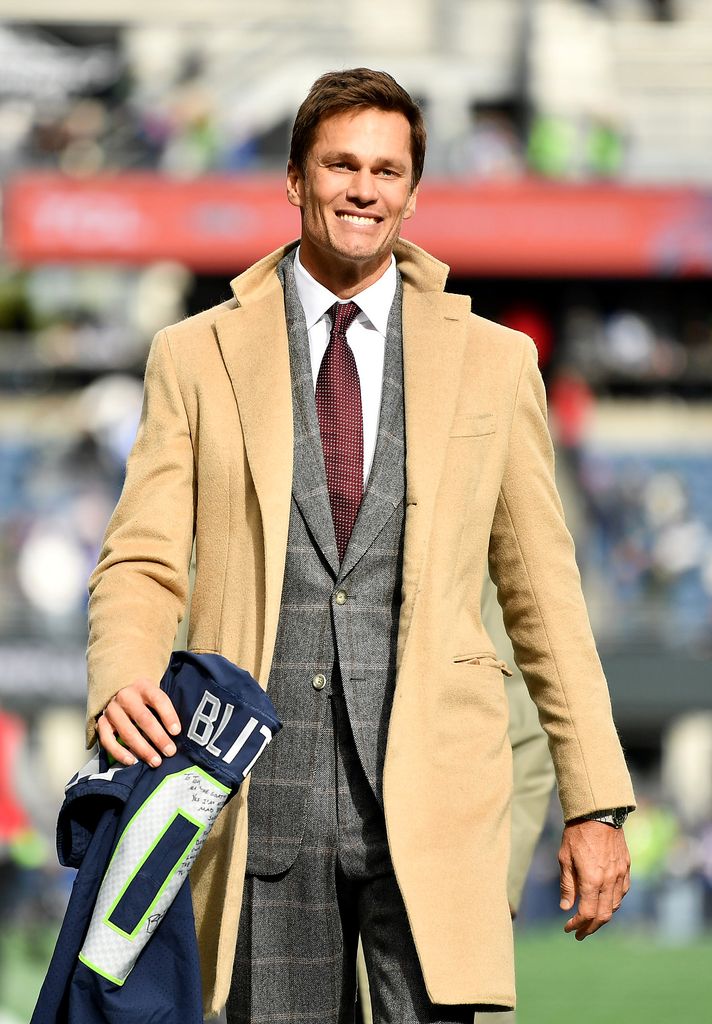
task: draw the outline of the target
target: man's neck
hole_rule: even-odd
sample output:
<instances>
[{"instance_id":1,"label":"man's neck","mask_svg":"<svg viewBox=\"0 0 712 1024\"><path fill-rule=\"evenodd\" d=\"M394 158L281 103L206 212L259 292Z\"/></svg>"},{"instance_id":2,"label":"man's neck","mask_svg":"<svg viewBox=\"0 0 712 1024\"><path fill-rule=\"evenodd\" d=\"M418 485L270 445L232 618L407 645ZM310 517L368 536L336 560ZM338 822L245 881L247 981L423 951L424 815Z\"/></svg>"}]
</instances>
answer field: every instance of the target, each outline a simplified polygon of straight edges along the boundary
<instances>
[{"instance_id":1,"label":"man's neck","mask_svg":"<svg viewBox=\"0 0 712 1024\"><path fill-rule=\"evenodd\" d=\"M362 264L332 259L327 269L317 257L317 260L302 239L299 252L301 264L312 277L341 300L349 300L372 285L386 273L392 262L392 253L388 252L385 258L380 258L375 266L366 263Z\"/></svg>"}]
</instances>

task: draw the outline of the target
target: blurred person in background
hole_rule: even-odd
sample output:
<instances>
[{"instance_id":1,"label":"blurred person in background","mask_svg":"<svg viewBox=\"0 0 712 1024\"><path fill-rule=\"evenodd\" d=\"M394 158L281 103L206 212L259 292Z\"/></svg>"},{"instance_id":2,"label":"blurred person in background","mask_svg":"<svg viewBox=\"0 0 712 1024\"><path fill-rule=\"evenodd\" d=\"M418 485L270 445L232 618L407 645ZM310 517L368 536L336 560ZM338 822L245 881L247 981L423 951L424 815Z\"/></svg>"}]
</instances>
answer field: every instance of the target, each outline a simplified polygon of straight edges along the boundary
<instances>
[{"instance_id":1,"label":"blurred person in background","mask_svg":"<svg viewBox=\"0 0 712 1024\"><path fill-rule=\"evenodd\" d=\"M481 601L482 622L499 656L503 656L512 675L505 675L505 687L509 711L508 733L512 751L511 837L507 880L507 895L512 919L516 917L536 845L545 823L555 777L546 734L541 726L522 674L515 661L511 641L506 631L494 584L488 576L484 583ZM478 1013L478 1019L484 1023L485 1018L493 1024L514 1024L515 1013Z\"/></svg>"},{"instance_id":2,"label":"blurred person in background","mask_svg":"<svg viewBox=\"0 0 712 1024\"><path fill-rule=\"evenodd\" d=\"M147 364L143 415L122 493L90 584L88 729L118 761L157 764L175 751L176 712L158 688L182 616L189 614L188 646L217 652L254 673L269 690L285 726L252 775L248 798L245 786L208 839L191 874L207 1012L227 1007L228 1022L354 1019L356 937L362 936L377 1022L470 1022L474 1010L514 1006L512 939L507 887L511 770L502 662L481 621L480 592L487 557L517 659L550 739L566 826L561 845L561 907L572 913L564 928L582 940L611 919L629 886L629 860L621 823L634 800L580 588L573 550L556 491L543 388L530 338L470 314L469 298L443 293L448 268L398 235L414 212L426 145L421 112L406 92L386 73L357 69L326 74L316 81L296 116L287 175L287 200L301 212L301 239L267 256L232 282L235 298L157 334ZM194 541L197 573L188 611L188 569Z\"/></svg>"}]
</instances>

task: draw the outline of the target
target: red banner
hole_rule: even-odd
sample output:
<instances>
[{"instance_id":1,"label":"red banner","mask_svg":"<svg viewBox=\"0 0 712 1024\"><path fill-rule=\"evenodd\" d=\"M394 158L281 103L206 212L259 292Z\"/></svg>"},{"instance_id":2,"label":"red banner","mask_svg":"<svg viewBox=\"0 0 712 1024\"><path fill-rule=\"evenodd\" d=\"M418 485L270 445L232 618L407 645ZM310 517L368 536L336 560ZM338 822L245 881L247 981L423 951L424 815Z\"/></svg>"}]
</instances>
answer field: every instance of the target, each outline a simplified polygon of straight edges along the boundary
<instances>
[{"instance_id":1,"label":"red banner","mask_svg":"<svg viewBox=\"0 0 712 1024\"><path fill-rule=\"evenodd\" d=\"M712 194L691 188L639 188L610 185L576 185L531 181L475 184L442 180L423 183L415 216L403 233L451 266L457 275L706 275L712 273ZM149 174L108 176L89 180L75 180L56 175L27 173L7 184L4 208L5 247L9 256L24 263L109 260L136 264L165 259L179 260L197 271L235 273L299 233L299 214L287 202L282 178L207 177L188 182Z\"/></svg>"}]
</instances>

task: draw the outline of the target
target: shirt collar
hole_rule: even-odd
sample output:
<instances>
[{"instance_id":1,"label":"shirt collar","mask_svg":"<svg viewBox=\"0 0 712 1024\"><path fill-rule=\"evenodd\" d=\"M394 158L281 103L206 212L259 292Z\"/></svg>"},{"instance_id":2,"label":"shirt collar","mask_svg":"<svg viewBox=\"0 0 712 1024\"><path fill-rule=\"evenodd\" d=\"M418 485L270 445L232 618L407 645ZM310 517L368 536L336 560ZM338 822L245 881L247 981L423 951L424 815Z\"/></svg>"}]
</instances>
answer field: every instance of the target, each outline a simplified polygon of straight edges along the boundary
<instances>
[{"instance_id":1,"label":"shirt collar","mask_svg":"<svg viewBox=\"0 0 712 1024\"><path fill-rule=\"evenodd\" d=\"M396 261L392 255L390 265L386 271L376 282L353 297L365 316L371 324L382 336L386 336L388 320L396 289L397 281ZM343 301L313 278L300 262L300 251L297 247L294 262L295 280L297 292L304 311L308 331L312 328L335 302Z\"/></svg>"}]
</instances>

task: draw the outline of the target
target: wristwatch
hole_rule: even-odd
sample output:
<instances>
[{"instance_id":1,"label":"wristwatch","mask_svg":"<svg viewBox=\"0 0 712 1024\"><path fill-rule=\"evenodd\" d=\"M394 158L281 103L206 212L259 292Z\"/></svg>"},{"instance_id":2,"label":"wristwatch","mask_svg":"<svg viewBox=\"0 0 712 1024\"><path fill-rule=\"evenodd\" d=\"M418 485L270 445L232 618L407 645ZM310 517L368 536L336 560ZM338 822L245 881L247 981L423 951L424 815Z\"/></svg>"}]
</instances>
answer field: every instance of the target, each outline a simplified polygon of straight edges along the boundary
<instances>
[{"instance_id":1,"label":"wristwatch","mask_svg":"<svg viewBox=\"0 0 712 1024\"><path fill-rule=\"evenodd\" d=\"M626 821L628 814L628 807L619 807L617 808L597 811L578 817L577 821L593 820L602 822L616 829L621 829Z\"/></svg>"}]
</instances>

